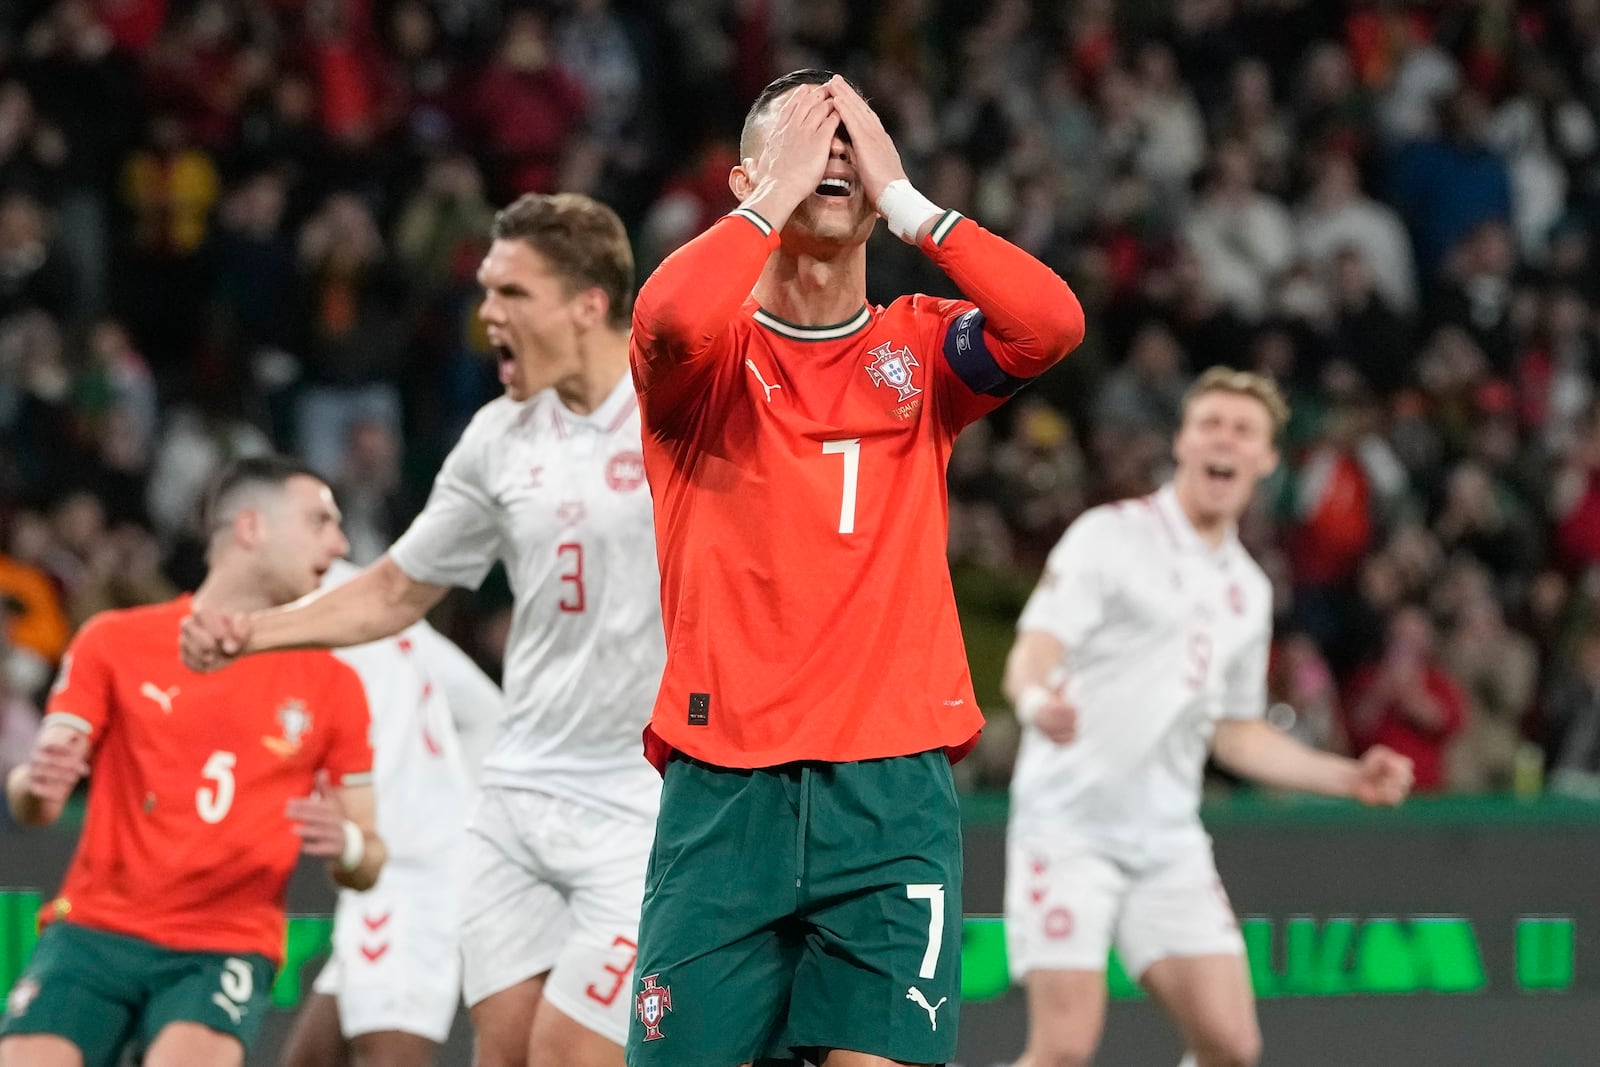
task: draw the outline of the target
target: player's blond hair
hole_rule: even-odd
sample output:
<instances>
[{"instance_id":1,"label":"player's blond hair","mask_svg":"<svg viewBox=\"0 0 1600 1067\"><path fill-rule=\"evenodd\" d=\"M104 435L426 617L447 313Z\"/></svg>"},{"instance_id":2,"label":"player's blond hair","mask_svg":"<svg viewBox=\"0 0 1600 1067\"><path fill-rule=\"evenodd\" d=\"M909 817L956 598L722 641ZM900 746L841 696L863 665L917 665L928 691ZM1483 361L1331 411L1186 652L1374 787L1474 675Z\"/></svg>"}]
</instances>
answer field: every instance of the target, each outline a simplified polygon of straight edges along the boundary
<instances>
[{"instance_id":1,"label":"player's blond hair","mask_svg":"<svg viewBox=\"0 0 1600 1067\"><path fill-rule=\"evenodd\" d=\"M493 239L520 239L545 257L573 290L599 288L609 299L608 324L615 329L628 329L634 296L634 259L625 228L613 210L597 200L579 193L537 194L525 194L496 214L491 231Z\"/></svg>"},{"instance_id":2,"label":"player's blond hair","mask_svg":"<svg viewBox=\"0 0 1600 1067\"><path fill-rule=\"evenodd\" d=\"M1290 411L1288 404L1274 380L1262 374L1223 366L1214 366L1202 373L1188 389L1183 398L1183 410L1186 417L1194 401L1207 394L1220 392L1249 397L1259 402L1269 414L1274 438L1282 431L1289 419Z\"/></svg>"}]
</instances>

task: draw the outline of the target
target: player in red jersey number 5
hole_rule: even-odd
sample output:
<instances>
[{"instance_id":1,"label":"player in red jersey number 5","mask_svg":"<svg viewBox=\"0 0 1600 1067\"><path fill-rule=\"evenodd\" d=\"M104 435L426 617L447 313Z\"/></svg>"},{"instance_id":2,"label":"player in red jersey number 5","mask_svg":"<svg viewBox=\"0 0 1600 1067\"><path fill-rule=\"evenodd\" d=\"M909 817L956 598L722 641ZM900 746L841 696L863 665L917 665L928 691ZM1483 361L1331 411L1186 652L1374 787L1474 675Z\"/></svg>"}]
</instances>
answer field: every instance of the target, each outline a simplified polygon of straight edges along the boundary
<instances>
[{"instance_id":1,"label":"player in red jersey number 5","mask_svg":"<svg viewBox=\"0 0 1600 1067\"><path fill-rule=\"evenodd\" d=\"M6 797L19 822L34 826L55 822L79 778L92 772L86 815L76 853L27 970L12 991L0 1029L0 1065L7 1067L112 1067L130 1045L146 1067L239 1066L268 1011L268 990L283 953L286 885L301 853L325 857L338 884L361 891L374 885L388 851L375 831L368 704L357 674L326 651L290 651L216 676L192 672L179 660L179 624L196 607L236 611L289 602L315 589L322 574L347 548L331 492L321 480L291 460L270 456L240 460L222 476L209 504L209 572L198 590L168 603L98 614L77 635L64 659L31 760L9 776Z\"/></svg>"}]
</instances>

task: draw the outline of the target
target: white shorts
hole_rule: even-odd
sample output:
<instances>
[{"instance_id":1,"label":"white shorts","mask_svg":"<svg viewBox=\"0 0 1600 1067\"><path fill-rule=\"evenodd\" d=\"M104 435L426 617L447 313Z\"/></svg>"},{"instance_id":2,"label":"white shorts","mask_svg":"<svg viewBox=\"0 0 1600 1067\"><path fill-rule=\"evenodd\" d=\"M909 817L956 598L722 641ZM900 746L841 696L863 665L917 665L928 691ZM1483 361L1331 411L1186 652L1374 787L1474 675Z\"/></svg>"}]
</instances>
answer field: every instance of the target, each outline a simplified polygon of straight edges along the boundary
<instances>
[{"instance_id":1,"label":"white shorts","mask_svg":"<svg viewBox=\"0 0 1600 1067\"><path fill-rule=\"evenodd\" d=\"M1113 943L1128 974L1137 979L1153 964L1165 958L1207 955L1244 955L1244 944L1230 903L1216 871L1209 843L1184 848L1165 863L1133 871L1103 851L1078 843L1049 842L1034 838L1008 842L1006 901L1006 934L1010 971L1015 981L1035 970L1104 970Z\"/></svg>"},{"instance_id":2,"label":"white shorts","mask_svg":"<svg viewBox=\"0 0 1600 1067\"><path fill-rule=\"evenodd\" d=\"M383 1031L403 1031L442 1043L447 1039L459 1004L460 982L459 940L461 877L460 850L450 852L447 863L387 864L373 889L363 892L341 890L336 908L332 954L315 981L314 991L337 997L341 1030L346 1038Z\"/></svg>"},{"instance_id":3,"label":"white shorts","mask_svg":"<svg viewBox=\"0 0 1600 1067\"><path fill-rule=\"evenodd\" d=\"M542 993L559 1010L592 1031L623 1045L626 1040L632 1008L632 975L647 864L654 833L653 823L616 817L577 802L532 791L490 787L483 790L470 823L466 867L468 879L462 936L465 998L470 1006L525 979L549 972Z\"/></svg>"}]
</instances>

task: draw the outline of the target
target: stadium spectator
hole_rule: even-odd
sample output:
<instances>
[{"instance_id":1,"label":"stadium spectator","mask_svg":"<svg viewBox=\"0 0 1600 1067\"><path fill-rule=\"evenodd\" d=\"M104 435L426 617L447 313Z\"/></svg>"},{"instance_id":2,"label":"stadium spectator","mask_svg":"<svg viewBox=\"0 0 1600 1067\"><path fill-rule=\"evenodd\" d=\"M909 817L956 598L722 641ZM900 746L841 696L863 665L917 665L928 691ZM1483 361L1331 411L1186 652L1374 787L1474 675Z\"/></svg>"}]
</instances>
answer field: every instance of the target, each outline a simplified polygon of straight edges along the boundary
<instances>
[{"instance_id":1,"label":"stadium spectator","mask_svg":"<svg viewBox=\"0 0 1600 1067\"><path fill-rule=\"evenodd\" d=\"M471 90L466 120L482 144L490 169L490 185L496 199L508 199L520 192L547 192L571 187L560 178L584 124L588 106L581 84L557 62L547 15L538 8L517 8L509 15L494 55Z\"/></svg>"},{"instance_id":2,"label":"stadium spectator","mask_svg":"<svg viewBox=\"0 0 1600 1067\"><path fill-rule=\"evenodd\" d=\"M57 590L49 576L38 568L14 556L0 553L0 608L4 621L4 658L0 671L8 685L7 692L25 696L40 694L55 668L71 634L71 629Z\"/></svg>"},{"instance_id":3,"label":"stadium spectator","mask_svg":"<svg viewBox=\"0 0 1600 1067\"><path fill-rule=\"evenodd\" d=\"M1469 704L1462 731L1454 738L1447 753L1446 774L1451 790L1474 793L1511 791L1517 757L1523 743L1522 720L1535 704L1538 658L1533 641L1507 625L1499 600L1492 595L1480 595L1461 608L1441 648L1440 664L1461 685Z\"/></svg>"},{"instance_id":4,"label":"stadium spectator","mask_svg":"<svg viewBox=\"0 0 1600 1067\"><path fill-rule=\"evenodd\" d=\"M1397 212L1363 193L1357 163L1346 149L1328 148L1314 157L1310 187L1298 206L1295 219L1297 253L1323 273L1331 273L1338 257L1353 248L1372 274L1374 288L1393 311L1409 315L1417 304L1417 284L1409 237Z\"/></svg>"},{"instance_id":5,"label":"stadium spectator","mask_svg":"<svg viewBox=\"0 0 1600 1067\"><path fill-rule=\"evenodd\" d=\"M1414 768L1417 792L1437 792L1445 787L1445 753L1448 743L1463 728L1468 712L1467 700L1458 682L1447 673L1435 654L1435 627L1421 607L1409 606L1400 608L1389 621L1387 644L1380 659L1357 668L1345 701L1351 738L1358 753L1381 744L1412 760Z\"/></svg>"},{"instance_id":6,"label":"stadium spectator","mask_svg":"<svg viewBox=\"0 0 1600 1067\"><path fill-rule=\"evenodd\" d=\"M0 512L50 508L71 488L94 485L112 530L139 521L156 534L169 580L194 579L181 546L196 487L220 458L276 447L341 463L351 423L373 418L399 450L400 485L384 506L400 525L471 414L498 390L474 306L485 193L519 183L597 189L639 238L641 274L728 209L729 128L787 56L831 55L861 77L903 151L909 177L940 203L984 218L1071 279L1089 318L1081 354L1034 389L1091 456L1069 489L1021 493L1025 506L956 508L952 551L983 558L999 583L1030 583L1040 537L1089 503L1149 492L1170 462L1160 436L1124 430L1116 411L1146 323L1164 322L1192 374L1219 363L1262 369L1294 400L1283 475L1267 492L1290 505L1261 528L1260 558L1284 558L1285 605L1345 684L1394 609L1332 585L1300 528L1350 471L1327 463L1339 420L1359 410L1357 467L1384 473L1349 575L1397 570L1388 551L1399 525L1426 518L1448 554L1489 565L1508 616L1553 664L1600 548L1588 435L1600 372L1595 218L1600 218L1599 80L1585 61L1600 20L1585 4L1505 18L1501 8L1180 2L1168 12L1092 0L1065 9L1019 0L963 15L950 5L896 2L870 17L838 2L788 16L774 6L585 1L526 12L500 0L294 3L47 0L0 7ZM1235 200L1294 210L1288 260L1185 239L1252 232L1199 167L1234 150L1257 175ZM387 250L331 285L328 257L298 258L296 236L324 224L329 200L353 191L365 217L349 247ZM953 296L916 251L883 237L873 242L869 297L911 290ZM997 453L1035 474L1060 461L1004 415L969 447L972 471L994 472ZM1494 506L1466 519L1454 471L1468 459L1490 479ZM330 431L301 430L295 408L304 392L332 397ZM316 334L356 306L377 331ZM493 605L475 603L460 632L493 632ZM365 412L347 399L368 386L385 397ZM1427 595L1408 565L1402 596ZM990 605L963 595L978 626Z\"/></svg>"},{"instance_id":7,"label":"stadium spectator","mask_svg":"<svg viewBox=\"0 0 1600 1067\"><path fill-rule=\"evenodd\" d=\"M302 284L298 299L301 333L297 341L306 376L295 406L295 432L301 454L312 468L334 477L352 428L361 421L372 421L398 435L401 429L402 401L397 382L406 345L401 312L402 284L374 214L355 193L333 193L301 229L298 242Z\"/></svg>"},{"instance_id":8,"label":"stadium spectator","mask_svg":"<svg viewBox=\"0 0 1600 1067\"><path fill-rule=\"evenodd\" d=\"M1552 791L1589 800L1600 801L1600 629L1590 626L1578 637L1570 661L1561 665L1552 679L1545 697L1543 715L1549 735L1547 749L1550 765L1548 780Z\"/></svg>"},{"instance_id":9,"label":"stadium spectator","mask_svg":"<svg viewBox=\"0 0 1600 1067\"><path fill-rule=\"evenodd\" d=\"M38 310L63 319L71 308L74 298L70 274L50 241L48 220L40 203L30 194L19 189L0 195L0 320L27 310Z\"/></svg>"}]
</instances>

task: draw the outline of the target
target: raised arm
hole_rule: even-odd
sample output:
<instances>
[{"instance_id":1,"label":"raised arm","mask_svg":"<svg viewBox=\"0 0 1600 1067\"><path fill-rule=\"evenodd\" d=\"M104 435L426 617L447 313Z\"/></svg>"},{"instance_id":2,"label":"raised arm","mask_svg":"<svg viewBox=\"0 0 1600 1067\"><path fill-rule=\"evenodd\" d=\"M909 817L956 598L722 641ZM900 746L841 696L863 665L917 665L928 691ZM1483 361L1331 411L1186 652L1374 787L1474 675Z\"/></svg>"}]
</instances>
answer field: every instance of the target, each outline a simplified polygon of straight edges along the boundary
<instances>
[{"instance_id":1,"label":"raised arm","mask_svg":"<svg viewBox=\"0 0 1600 1067\"><path fill-rule=\"evenodd\" d=\"M259 612L230 614L199 609L182 623L180 646L185 664L196 671L215 670L242 655L282 649L347 647L393 635L422 618L446 593L449 587L412 579L386 554L349 582L332 589L319 591L290 605Z\"/></svg>"},{"instance_id":2,"label":"raised arm","mask_svg":"<svg viewBox=\"0 0 1600 1067\"><path fill-rule=\"evenodd\" d=\"M827 86L851 135L855 162L865 191L896 235L925 251L983 314L985 332L1000 343L991 347L995 361L1009 376L1026 379L1038 376L1080 344L1085 334L1084 313L1072 289L1050 268L1024 250L952 211L942 211L909 185L898 152L877 115L844 79L836 77Z\"/></svg>"},{"instance_id":3,"label":"raised arm","mask_svg":"<svg viewBox=\"0 0 1600 1067\"><path fill-rule=\"evenodd\" d=\"M1016 245L951 211L937 219L918 244L983 313L985 333L1000 343L988 346L994 359L1003 371L1018 379L1036 378L1081 344L1085 334L1084 312L1074 292L1052 269Z\"/></svg>"},{"instance_id":4,"label":"raised arm","mask_svg":"<svg viewBox=\"0 0 1600 1067\"><path fill-rule=\"evenodd\" d=\"M759 159L742 161L732 181L741 206L669 256L641 287L634 306L632 346L636 383L647 394L664 372L707 353L753 289L791 214L822 180L839 117L825 86L808 84L793 91L773 119Z\"/></svg>"}]
</instances>

